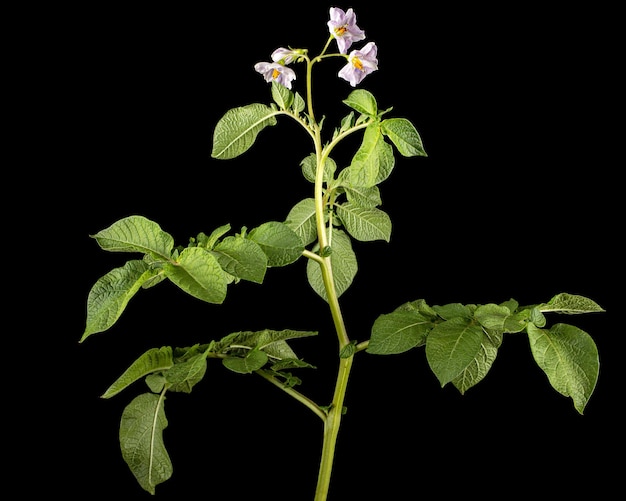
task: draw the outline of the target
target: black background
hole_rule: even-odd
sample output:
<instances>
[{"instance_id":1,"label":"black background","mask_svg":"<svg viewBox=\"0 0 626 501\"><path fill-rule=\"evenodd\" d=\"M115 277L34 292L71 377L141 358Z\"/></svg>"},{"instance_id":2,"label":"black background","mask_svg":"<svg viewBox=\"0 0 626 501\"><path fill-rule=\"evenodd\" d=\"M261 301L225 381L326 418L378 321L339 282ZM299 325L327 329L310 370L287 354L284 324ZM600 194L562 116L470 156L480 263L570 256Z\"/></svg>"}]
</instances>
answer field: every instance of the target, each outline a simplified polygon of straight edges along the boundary
<instances>
[{"instance_id":1,"label":"black background","mask_svg":"<svg viewBox=\"0 0 626 501\"><path fill-rule=\"evenodd\" d=\"M391 242L354 243L360 271L341 301L351 338L365 340L375 318L419 297L431 304L500 302L513 297L523 304L543 302L562 291L595 299L607 313L548 319L573 323L591 334L600 350L600 380L582 417L568 399L555 392L532 359L526 337L508 336L488 377L462 397L451 385L440 388L421 349L388 358L359 354L350 381L329 499L414 499L429 493L493 497L508 493L570 495L590 486L601 494L616 487L614 453L621 454L623 431L618 417L620 358L616 287L623 268L617 257L618 209L616 163L609 151L616 137L606 120L612 114L611 67L605 52L613 39L612 12L523 6L488 8L476 4L402 7L396 1L377 5L352 2L360 28L378 45L379 70L361 83L391 115L410 119L420 133L429 157L408 159L397 155L393 175L380 186L384 209L394 222ZM141 389L141 382L108 401L98 398L129 364L149 347L203 343L238 330L291 329L320 331L318 337L293 341L292 348L318 369L301 371L302 391L322 404L330 402L336 367L336 343L326 304L308 287L303 259L288 267L268 270L264 284L231 285L224 305L205 305L167 284L136 294L116 326L81 343L88 292L97 279L129 257L103 252L89 236L127 215L141 214L160 224L179 243L229 222L235 231L271 220L283 220L294 203L312 194L312 186L300 176L299 161L313 150L307 136L286 118L261 134L252 149L233 161L210 159L213 126L228 109L253 102L270 103L269 86L252 67L280 46L305 47L315 56L326 40L329 4L232 5L218 7L91 7L50 15L61 18L35 52L41 79L37 125L43 133L47 163L37 181L56 195L39 213L39 225L55 234L52 247L62 255L44 273L60 277L63 292L47 292L59 305L46 317L34 387L47 404L37 404L19 463L40 480L23 488L43 492L148 499L121 458L117 436L121 411ZM321 445L321 422L308 410L256 376L240 376L211 363L206 376L191 394L170 394L165 407L170 424L163 435L175 469L171 479L157 487L157 498L312 500ZM353 88L336 76L343 63L333 58L314 68L314 97L318 118L325 114L327 134L349 110L341 103ZM304 94L304 65L297 65L294 89ZM347 144L335 160L348 162L357 144Z\"/></svg>"}]
</instances>

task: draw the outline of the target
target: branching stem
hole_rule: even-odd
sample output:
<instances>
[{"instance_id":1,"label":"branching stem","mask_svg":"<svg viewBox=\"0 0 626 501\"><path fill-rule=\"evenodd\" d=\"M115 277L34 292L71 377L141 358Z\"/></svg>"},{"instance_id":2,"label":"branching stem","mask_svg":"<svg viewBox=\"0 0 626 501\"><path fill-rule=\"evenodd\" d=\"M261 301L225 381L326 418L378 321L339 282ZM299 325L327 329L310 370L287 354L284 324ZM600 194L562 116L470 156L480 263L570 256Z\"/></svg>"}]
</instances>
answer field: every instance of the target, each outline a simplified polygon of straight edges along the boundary
<instances>
[{"instance_id":1,"label":"branching stem","mask_svg":"<svg viewBox=\"0 0 626 501\"><path fill-rule=\"evenodd\" d=\"M261 369L255 372L290 395L313 411L313 412L325 422L327 417L327 413L314 402L293 388L286 385L266 371Z\"/></svg>"}]
</instances>

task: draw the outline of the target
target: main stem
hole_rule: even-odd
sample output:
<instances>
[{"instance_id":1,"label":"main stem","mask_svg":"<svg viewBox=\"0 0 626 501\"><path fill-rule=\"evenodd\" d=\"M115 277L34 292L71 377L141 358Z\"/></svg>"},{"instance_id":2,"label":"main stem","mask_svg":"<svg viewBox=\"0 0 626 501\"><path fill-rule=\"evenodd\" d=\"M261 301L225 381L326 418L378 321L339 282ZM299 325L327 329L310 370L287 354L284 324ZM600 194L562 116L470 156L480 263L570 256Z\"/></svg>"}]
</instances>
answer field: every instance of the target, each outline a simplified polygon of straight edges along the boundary
<instances>
[{"instance_id":1,"label":"main stem","mask_svg":"<svg viewBox=\"0 0 626 501\"><path fill-rule=\"evenodd\" d=\"M339 352L350 343L343 319L334 282L331 258L324 251L331 246L328 231L325 224L325 206L323 194L324 170L325 157L322 147L319 127L315 127L315 145L317 162L316 169L315 192L316 224L321 254L325 256L317 260L321 268L322 277L330 309L339 343ZM315 501L326 501L328 495L333 466L336 444L342 418L347 385L353 361L353 355L346 358L340 358L338 371L333 398L324 422L323 442L315 497ZM309 97L309 110L312 117L312 103ZM310 72L308 82L310 87Z\"/></svg>"},{"instance_id":2,"label":"main stem","mask_svg":"<svg viewBox=\"0 0 626 501\"><path fill-rule=\"evenodd\" d=\"M353 356L340 359L339 367L333 400L324 423L323 443L315 497L315 501L326 501L328 495L333 466L336 444L340 427L343 411L343 404L347 388L347 384L353 361Z\"/></svg>"},{"instance_id":3,"label":"main stem","mask_svg":"<svg viewBox=\"0 0 626 501\"><path fill-rule=\"evenodd\" d=\"M316 255L311 252L307 252L320 266L327 299L337 335L339 347L339 367L332 401L323 418L324 422L323 442L315 497L315 501L326 501L329 490L338 435L344 410L344 403L348 381L353 362L353 355L342 357L341 353L350 343L345 326L333 277L332 262L330 256L332 252L331 237L332 225L327 229L325 220L326 210L326 202L324 198L324 167L329 150L324 151L321 139L321 128L316 121L312 99L312 68L314 63L322 58L332 39L331 35L320 56L311 60L306 57L307 65L306 83L307 87L307 105L310 123L312 126L316 157L315 194L314 192L316 224L320 253ZM337 137L333 143L338 142Z\"/></svg>"}]
</instances>

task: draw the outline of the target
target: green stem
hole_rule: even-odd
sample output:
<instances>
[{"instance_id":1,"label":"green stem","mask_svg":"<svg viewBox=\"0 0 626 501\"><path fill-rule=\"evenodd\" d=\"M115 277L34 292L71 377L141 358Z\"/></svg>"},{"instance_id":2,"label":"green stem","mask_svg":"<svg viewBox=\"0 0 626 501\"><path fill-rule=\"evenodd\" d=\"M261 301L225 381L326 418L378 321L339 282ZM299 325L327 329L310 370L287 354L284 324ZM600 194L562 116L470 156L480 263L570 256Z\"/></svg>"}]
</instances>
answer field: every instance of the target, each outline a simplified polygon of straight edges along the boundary
<instances>
[{"instance_id":1,"label":"green stem","mask_svg":"<svg viewBox=\"0 0 626 501\"><path fill-rule=\"evenodd\" d=\"M330 147L325 149L322 145L320 125L315 121L312 98L312 67L315 62L320 60L328 46L330 39L320 57L307 61L307 103L317 161L314 192L316 227L320 254L305 250L303 254L307 257L316 261L320 266L323 282L339 345L338 353L350 343L343 318L334 281L331 257L325 251L330 245L330 231L332 231L332 223L326 224L325 217L327 208L324 196L324 167L326 159L330 151L338 142L340 138L335 138ZM348 381L353 362L353 356L345 358L339 358L339 367L332 402L323 418L324 423L323 442L315 497L315 501L326 501L328 495L334 460L336 444L343 414L344 404Z\"/></svg>"},{"instance_id":2,"label":"green stem","mask_svg":"<svg viewBox=\"0 0 626 501\"><path fill-rule=\"evenodd\" d=\"M255 372L290 395L313 411L317 415L325 422L327 416L326 412L319 407L316 403L293 388L286 385L282 382L274 377L267 371L260 369Z\"/></svg>"},{"instance_id":3,"label":"green stem","mask_svg":"<svg viewBox=\"0 0 626 501\"><path fill-rule=\"evenodd\" d=\"M323 443L316 492L315 501L325 501L328 495L337 439L340 426L348 379L352 365L353 357L340 359L335 389L332 402L324 422ZM350 343L344 322L333 278L332 262L330 256L324 257L320 256L315 258L320 266L327 298L339 343L339 351ZM319 126L315 132L316 154L317 160L315 186L316 223L320 250L324 250L329 244L329 237L324 218L326 208L324 203L323 190L325 157L321 143Z\"/></svg>"},{"instance_id":4,"label":"green stem","mask_svg":"<svg viewBox=\"0 0 626 501\"><path fill-rule=\"evenodd\" d=\"M344 408L344 401L347 388L347 384L353 361L353 356L346 358L340 359L340 362L333 400L324 423L324 430L322 451L315 497L315 501L326 501L328 495L334 460L336 444Z\"/></svg>"}]
</instances>

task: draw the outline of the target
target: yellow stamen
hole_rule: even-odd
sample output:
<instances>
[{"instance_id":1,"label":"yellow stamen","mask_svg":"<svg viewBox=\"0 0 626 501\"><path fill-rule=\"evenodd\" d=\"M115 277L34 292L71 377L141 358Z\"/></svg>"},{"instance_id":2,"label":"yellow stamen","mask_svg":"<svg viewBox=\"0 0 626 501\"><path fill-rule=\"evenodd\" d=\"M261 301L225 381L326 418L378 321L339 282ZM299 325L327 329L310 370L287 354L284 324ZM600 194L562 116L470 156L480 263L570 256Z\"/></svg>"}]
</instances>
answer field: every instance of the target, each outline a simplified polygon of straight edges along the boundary
<instances>
[{"instance_id":1,"label":"yellow stamen","mask_svg":"<svg viewBox=\"0 0 626 501\"><path fill-rule=\"evenodd\" d=\"M342 36L347 30L346 26L342 26L342 27L336 29L335 31L338 36Z\"/></svg>"},{"instance_id":2,"label":"yellow stamen","mask_svg":"<svg viewBox=\"0 0 626 501\"><path fill-rule=\"evenodd\" d=\"M357 69L362 71L363 69L363 65L361 61L356 57L355 57L352 59L352 63Z\"/></svg>"},{"instance_id":3,"label":"yellow stamen","mask_svg":"<svg viewBox=\"0 0 626 501\"><path fill-rule=\"evenodd\" d=\"M272 78L275 79L280 75L280 72L275 68L272 73Z\"/></svg>"}]
</instances>

